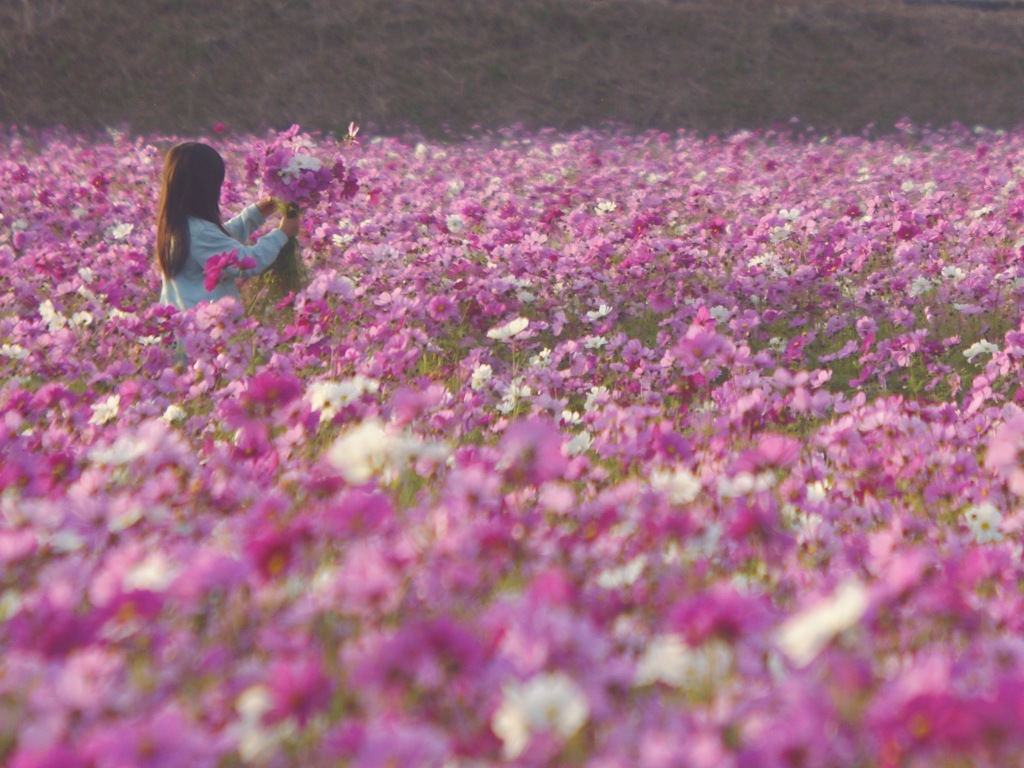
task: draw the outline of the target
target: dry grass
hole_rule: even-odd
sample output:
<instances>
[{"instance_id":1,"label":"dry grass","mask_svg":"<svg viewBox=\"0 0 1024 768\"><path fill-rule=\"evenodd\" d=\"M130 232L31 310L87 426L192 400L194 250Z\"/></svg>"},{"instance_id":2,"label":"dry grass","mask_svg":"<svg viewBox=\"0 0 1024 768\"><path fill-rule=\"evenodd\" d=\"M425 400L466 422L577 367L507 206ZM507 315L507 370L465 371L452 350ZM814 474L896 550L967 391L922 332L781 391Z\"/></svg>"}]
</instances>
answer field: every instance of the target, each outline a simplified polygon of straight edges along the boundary
<instances>
[{"instance_id":1,"label":"dry grass","mask_svg":"<svg viewBox=\"0 0 1024 768\"><path fill-rule=\"evenodd\" d=\"M872 121L884 131L905 115L918 123L946 124L952 121L1010 128L1024 119L1024 12L906 4L895 0L336 0L27 0L0 6L0 124L61 124L84 129L126 124L136 130L194 134L221 120L242 131L299 124L339 131L352 119L374 132L418 131L435 137L520 122L531 127L572 128L614 121L639 127L719 132L783 122L795 115L820 128L858 131Z\"/></svg>"}]
</instances>

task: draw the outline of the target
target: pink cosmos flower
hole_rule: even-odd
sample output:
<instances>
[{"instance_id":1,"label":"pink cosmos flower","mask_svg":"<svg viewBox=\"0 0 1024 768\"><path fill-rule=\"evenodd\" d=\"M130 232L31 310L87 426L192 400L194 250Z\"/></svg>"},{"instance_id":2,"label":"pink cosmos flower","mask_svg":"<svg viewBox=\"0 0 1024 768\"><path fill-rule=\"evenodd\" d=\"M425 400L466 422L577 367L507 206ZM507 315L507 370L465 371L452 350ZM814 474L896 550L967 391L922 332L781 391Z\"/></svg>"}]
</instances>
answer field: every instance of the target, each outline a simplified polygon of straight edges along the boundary
<instances>
[{"instance_id":1,"label":"pink cosmos flower","mask_svg":"<svg viewBox=\"0 0 1024 768\"><path fill-rule=\"evenodd\" d=\"M271 523L267 523L246 541L246 554L263 579L272 580L282 578L292 565L297 554L296 550L303 536L302 532L293 527L278 527Z\"/></svg>"},{"instance_id":2,"label":"pink cosmos flower","mask_svg":"<svg viewBox=\"0 0 1024 768\"><path fill-rule=\"evenodd\" d=\"M567 467L567 461L562 448L563 439L562 434L550 421L532 418L514 422L506 430L499 447L502 456L497 467L509 480L537 485L562 477Z\"/></svg>"},{"instance_id":3,"label":"pink cosmos flower","mask_svg":"<svg viewBox=\"0 0 1024 768\"><path fill-rule=\"evenodd\" d=\"M215 768L224 749L217 746L210 733L190 720L174 705L167 705L154 712L104 724L86 735L81 751L95 768L120 768L124 766L147 766L151 768L177 768L186 765L202 768Z\"/></svg>"},{"instance_id":4,"label":"pink cosmos flower","mask_svg":"<svg viewBox=\"0 0 1024 768\"><path fill-rule=\"evenodd\" d=\"M1010 491L1019 496L1024 496L1024 415L1019 415L1009 419L998 427L988 442L984 464L987 469L994 472L1005 481Z\"/></svg>"},{"instance_id":5,"label":"pink cosmos flower","mask_svg":"<svg viewBox=\"0 0 1024 768\"><path fill-rule=\"evenodd\" d=\"M236 250L213 256L208 259L204 267L204 273L205 277L204 284L205 289L212 292L216 287L225 271L236 275L243 270L255 268L257 264L254 258L250 257L239 259Z\"/></svg>"},{"instance_id":6,"label":"pink cosmos flower","mask_svg":"<svg viewBox=\"0 0 1024 768\"><path fill-rule=\"evenodd\" d=\"M302 396L304 389L302 382L291 374L269 370L265 370L257 374L250 380L243 396L243 402L246 406L254 411L268 410L288 404Z\"/></svg>"},{"instance_id":7,"label":"pink cosmos flower","mask_svg":"<svg viewBox=\"0 0 1024 768\"><path fill-rule=\"evenodd\" d=\"M415 766L425 768L440 768L451 755L452 750L444 733L431 725L400 721L393 716L376 718L367 723L349 724L328 737L329 746L325 755L330 763L346 757L353 768L377 768L381 766Z\"/></svg>"},{"instance_id":8,"label":"pink cosmos flower","mask_svg":"<svg viewBox=\"0 0 1024 768\"><path fill-rule=\"evenodd\" d=\"M89 759L77 750L61 745L38 749L30 748L16 748L7 768L87 768L91 765Z\"/></svg>"},{"instance_id":9,"label":"pink cosmos flower","mask_svg":"<svg viewBox=\"0 0 1024 768\"><path fill-rule=\"evenodd\" d=\"M279 659L274 661L269 670L268 683L272 699L272 707L265 716L271 722L277 722L294 716L300 727L305 727L310 718L327 709L331 699L332 687L321 665L310 657L302 659Z\"/></svg>"},{"instance_id":10,"label":"pink cosmos flower","mask_svg":"<svg viewBox=\"0 0 1024 768\"><path fill-rule=\"evenodd\" d=\"M438 322L442 322L458 318L459 314L459 310L458 305L452 296L434 296L428 304L427 312L430 317Z\"/></svg>"},{"instance_id":11,"label":"pink cosmos flower","mask_svg":"<svg viewBox=\"0 0 1024 768\"><path fill-rule=\"evenodd\" d=\"M746 634L766 625L770 617L768 604L763 597L741 594L729 585L718 583L703 593L680 601L669 611L669 624L692 645L700 645L713 637L732 643L739 640Z\"/></svg>"},{"instance_id":12,"label":"pink cosmos flower","mask_svg":"<svg viewBox=\"0 0 1024 768\"><path fill-rule=\"evenodd\" d=\"M317 529L331 536L347 539L370 535L383 529L394 519L394 509L388 498L382 494L356 489L351 489L331 502L315 523Z\"/></svg>"}]
</instances>

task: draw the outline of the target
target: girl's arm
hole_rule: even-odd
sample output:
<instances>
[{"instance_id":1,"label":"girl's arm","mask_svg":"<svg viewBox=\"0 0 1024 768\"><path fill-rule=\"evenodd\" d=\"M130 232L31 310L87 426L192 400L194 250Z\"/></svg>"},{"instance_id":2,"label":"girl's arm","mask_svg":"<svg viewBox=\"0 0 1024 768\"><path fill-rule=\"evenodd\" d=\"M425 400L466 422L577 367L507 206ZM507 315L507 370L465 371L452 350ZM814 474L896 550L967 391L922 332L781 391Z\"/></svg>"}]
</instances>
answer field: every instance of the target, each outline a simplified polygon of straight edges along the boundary
<instances>
[{"instance_id":1,"label":"girl's arm","mask_svg":"<svg viewBox=\"0 0 1024 768\"><path fill-rule=\"evenodd\" d=\"M267 214L273 211L273 200L267 205L269 198L246 208L238 215L232 218L223 224L225 230L239 243L246 244L254 231L265 223Z\"/></svg>"},{"instance_id":2,"label":"girl's arm","mask_svg":"<svg viewBox=\"0 0 1024 768\"><path fill-rule=\"evenodd\" d=\"M237 259L253 258L257 264L256 268L241 273L248 276L261 273L273 264L281 250L288 240L288 235L280 229L275 229L262 236L255 244L247 245L227 235L212 223L193 219L194 224L190 231L192 255L199 264L200 269L205 269L206 262L213 256L233 251L237 252ZM244 218L251 209L263 221L254 205L233 220ZM226 274L238 276L239 272L233 269L227 269Z\"/></svg>"}]
</instances>

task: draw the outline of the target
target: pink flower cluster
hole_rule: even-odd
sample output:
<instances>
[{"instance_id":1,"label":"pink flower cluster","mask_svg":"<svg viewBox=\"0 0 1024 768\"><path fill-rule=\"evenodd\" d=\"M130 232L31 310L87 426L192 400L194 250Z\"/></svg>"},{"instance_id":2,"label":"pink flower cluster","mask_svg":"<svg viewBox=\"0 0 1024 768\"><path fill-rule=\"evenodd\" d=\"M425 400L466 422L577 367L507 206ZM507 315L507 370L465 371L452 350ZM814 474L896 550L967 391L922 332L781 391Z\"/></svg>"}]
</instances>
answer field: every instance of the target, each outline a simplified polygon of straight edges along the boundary
<instances>
[{"instance_id":1,"label":"pink flower cluster","mask_svg":"<svg viewBox=\"0 0 1024 768\"><path fill-rule=\"evenodd\" d=\"M274 324L259 325L230 298L182 313L158 305L151 216L165 137L7 131L0 141L0 636L0 763L11 766L256 765L788 768L795 766L1007 766L1024 762L1024 562L1024 239L1023 132L906 130L881 138L768 131L703 138L688 134L506 131L453 145L374 138L356 145L311 138L310 155L350 157L368 194L349 199L332 183L302 223L312 277ZM254 199L256 179L237 173L262 142L225 134L225 210Z\"/></svg>"},{"instance_id":2,"label":"pink flower cluster","mask_svg":"<svg viewBox=\"0 0 1024 768\"><path fill-rule=\"evenodd\" d=\"M255 258L249 257L238 259L237 250L213 256L207 262L204 268L204 285L207 291L213 291L219 282L225 270L233 269L236 273L256 266Z\"/></svg>"},{"instance_id":3,"label":"pink flower cluster","mask_svg":"<svg viewBox=\"0 0 1024 768\"><path fill-rule=\"evenodd\" d=\"M251 180L258 179L263 193L291 205L302 207L314 204L329 187L336 184L340 186L343 197L352 198L358 189L358 181L353 171L347 167L339 155L331 161L323 161L311 136L301 133L298 125L293 125L289 130L279 134L270 141L259 146L255 152L247 156L245 162Z\"/></svg>"}]
</instances>

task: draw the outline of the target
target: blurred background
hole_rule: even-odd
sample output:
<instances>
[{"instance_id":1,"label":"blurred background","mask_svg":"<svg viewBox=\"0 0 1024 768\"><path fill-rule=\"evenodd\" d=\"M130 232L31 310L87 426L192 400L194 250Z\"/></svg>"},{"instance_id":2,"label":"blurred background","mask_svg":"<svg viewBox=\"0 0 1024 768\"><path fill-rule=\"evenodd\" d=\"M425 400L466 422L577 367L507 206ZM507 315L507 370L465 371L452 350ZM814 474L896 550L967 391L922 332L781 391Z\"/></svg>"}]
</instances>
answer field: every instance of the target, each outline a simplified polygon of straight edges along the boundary
<instances>
[{"instance_id":1,"label":"blurred background","mask_svg":"<svg viewBox=\"0 0 1024 768\"><path fill-rule=\"evenodd\" d=\"M100 129L109 126L170 134L206 133L220 122L235 132L301 126L342 133L353 120L368 132L450 138L515 124L532 129L596 127L612 122L632 127L717 133L788 123L792 117L821 130L888 132L904 116L916 124L1014 127L1024 119L1024 5L1012 0L451 0L0 0L0 124Z\"/></svg>"}]
</instances>

